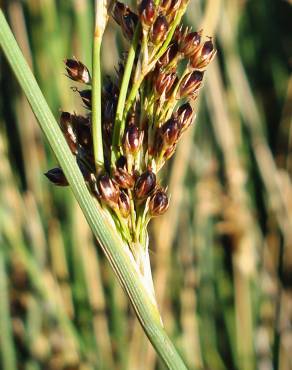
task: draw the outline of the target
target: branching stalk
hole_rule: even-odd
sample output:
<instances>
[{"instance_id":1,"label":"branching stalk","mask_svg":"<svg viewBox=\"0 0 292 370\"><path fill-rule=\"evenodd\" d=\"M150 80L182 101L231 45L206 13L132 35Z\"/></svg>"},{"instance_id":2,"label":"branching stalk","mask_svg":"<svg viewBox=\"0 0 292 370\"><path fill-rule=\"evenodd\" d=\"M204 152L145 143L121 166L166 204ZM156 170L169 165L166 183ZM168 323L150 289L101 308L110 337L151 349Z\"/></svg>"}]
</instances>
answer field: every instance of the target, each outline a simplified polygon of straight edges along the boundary
<instances>
[{"instance_id":1,"label":"branching stalk","mask_svg":"<svg viewBox=\"0 0 292 370\"><path fill-rule=\"evenodd\" d=\"M127 293L143 329L167 367L171 370L185 370L186 368L182 360L164 331L154 297L149 293L149 289L142 277L129 250L125 245L107 212L103 211L99 204L88 191L81 173L60 129L41 92L15 40L1 10L0 12L0 45L18 80L54 153L61 166L70 185L73 193L102 249L126 293Z\"/></svg>"}]
</instances>

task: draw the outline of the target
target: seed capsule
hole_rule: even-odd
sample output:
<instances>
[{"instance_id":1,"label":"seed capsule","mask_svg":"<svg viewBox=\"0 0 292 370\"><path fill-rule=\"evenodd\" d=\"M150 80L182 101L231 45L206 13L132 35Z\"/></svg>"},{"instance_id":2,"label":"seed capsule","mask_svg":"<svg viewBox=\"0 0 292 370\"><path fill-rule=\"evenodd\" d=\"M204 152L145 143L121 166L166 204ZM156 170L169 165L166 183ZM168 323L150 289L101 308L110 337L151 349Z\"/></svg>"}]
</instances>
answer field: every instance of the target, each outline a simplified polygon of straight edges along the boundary
<instances>
[{"instance_id":1,"label":"seed capsule","mask_svg":"<svg viewBox=\"0 0 292 370\"><path fill-rule=\"evenodd\" d=\"M45 176L54 184L60 186L67 186L69 185L64 173L61 168L57 168L59 167L55 168L54 168L45 173Z\"/></svg>"},{"instance_id":2,"label":"seed capsule","mask_svg":"<svg viewBox=\"0 0 292 370\"><path fill-rule=\"evenodd\" d=\"M152 217L153 216L158 216L164 214L167 210L169 206L169 201L166 193L163 190L159 190L155 192L150 199L149 206L149 211Z\"/></svg>"},{"instance_id":3,"label":"seed capsule","mask_svg":"<svg viewBox=\"0 0 292 370\"><path fill-rule=\"evenodd\" d=\"M113 182L110 178L108 174L104 174L99 177L97 182L98 192L101 200L113 209L117 207L118 203L119 195L119 189L115 186Z\"/></svg>"},{"instance_id":4,"label":"seed capsule","mask_svg":"<svg viewBox=\"0 0 292 370\"><path fill-rule=\"evenodd\" d=\"M181 45L181 50L184 54L185 57L191 57L195 52L198 48L200 44L201 38L201 32L190 32L192 33L188 33L184 38Z\"/></svg>"},{"instance_id":5,"label":"seed capsule","mask_svg":"<svg viewBox=\"0 0 292 370\"><path fill-rule=\"evenodd\" d=\"M112 13L113 17L118 24L120 25L124 35L127 39L131 40L133 36L134 32L135 29L138 22L138 16L130 10L130 8L126 5L118 1L117 0L113 8Z\"/></svg>"},{"instance_id":6,"label":"seed capsule","mask_svg":"<svg viewBox=\"0 0 292 370\"><path fill-rule=\"evenodd\" d=\"M160 5L159 3L160 9L164 12L162 13L167 14L171 6L172 2L172 0L161 0Z\"/></svg>"},{"instance_id":7,"label":"seed capsule","mask_svg":"<svg viewBox=\"0 0 292 370\"><path fill-rule=\"evenodd\" d=\"M201 70L206 68L207 66L213 59L216 54L216 51L213 44L212 39L210 39L204 43L201 49L192 56L190 61L193 68L199 69Z\"/></svg>"},{"instance_id":8,"label":"seed capsule","mask_svg":"<svg viewBox=\"0 0 292 370\"><path fill-rule=\"evenodd\" d=\"M123 142L123 148L124 152L130 154L135 155L139 150L142 144L144 135L144 131L140 132L137 126L133 125L131 125L126 128L124 135Z\"/></svg>"},{"instance_id":9,"label":"seed capsule","mask_svg":"<svg viewBox=\"0 0 292 370\"><path fill-rule=\"evenodd\" d=\"M140 7L140 19L142 24L144 28L148 29L153 23L155 18L155 8L154 1L152 0L142 0Z\"/></svg>"},{"instance_id":10,"label":"seed capsule","mask_svg":"<svg viewBox=\"0 0 292 370\"><path fill-rule=\"evenodd\" d=\"M158 75L157 80L156 78L155 88L158 95L162 95L163 93L167 96L169 92L170 92L173 85L177 78L176 73L172 73L166 74L168 73L159 72Z\"/></svg>"},{"instance_id":11,"label":"seed capsule","mask_svg":"<svg viewBox=\"0 0 292 370\"><path fill-rule=\"evenodd\" d=\"M81 98L83 102L88 109L91 109L91 101L92 93L90 89L86 89L88 90L77 90L80 95Z\"/></svg>"},{"instance_id":12,"label":"seed capsule","mask_svg":"<svg viewBox=\"0 0 292 370\"><path fill-rule=\"evenodd\" d=\"M166 19L163 15L159 15L153 25L151 39L154 44L158 44L164 41L165 40L168 29L168 23Z\"/></svg>"},{"instance_id":13,"label":"seed capsule","mask_svg":"<svg viewBox=\"0 0 292 370\"><path fill-rule=\"evenodd\" d=\"M87 84L91 84L91 77L88 69L84 64L77 60L73 59L66 59L65 62L66 69L69 78L75 81Z\"/></svg>"},{"instance_id":14,"label":"seed capsule","mask_svg":"<svg viewBox=\"0 0 292 370\"><path fill-rule=\"evenodd\" d=\"M202 83L202 81L204 73L200 71L193 71L184 77L179 88L179 98L185 98L183 97L193 96L198 90Z\"/></svg>"},{"instance_id":15,"label":"seed capsule","mask_svg":"<svg viewBox=\"0 0 292 370\"><path fill-rule=\"evenodd\" d=\"M77 153L77 139L76 134L73 123L72 116L69 112L62 112L60 118L59 124L62 131L69 147L72 153L76 155Z\"/></svg>"},{"instance_id":16,"label":"seed capsule","mask_svg":"<svg viewBox=\"0 0 292 370\"><path fill-rule=\"evenodd\" d=\"M176 118L172 117L166 122L161 126L161 135L163 143L164 148L165 148L172 146L177 140L179 135L179 128L178 121Z\"/></svg>"},{"instance_id":17,"label":"seed capsule","mask_svg":"<svg viewBox=\"0 0 292 370\"><path fill-rule=\"evenodd\" d=\"M136 181L134 189L134 192L136 199L140 200L144 199L151 194L151 192L155 189L156 183L156 176L154 172L153 173L150 169L141 174Z\"/></svg>"},{"instance_id":18,"label":"seed capsule","mask_svg":"<svg viewBox=\"0 0 292 370\"><path fill-rule=\"evenodd\" d=\"M116 182L120 187L125 189L132 188L134 185L135 181L132 175L124 168L117 168L114 173L114 178Z\"/></svg>"},{"instance_id":19,"label":"seed capsule","mask_svg":"<svg viewBox=\"0 0 292 370\"><path fill-rule=\"evenodd\" d=\"M119 208L120 212L124 218L127 218L129 216L130 212L130 200L128 195L123 191L121 191L120 194L118 204L119 204Z\"/></svg>"},{"instance_id":20,"label":"seed capsule","mask_svg":"<svg viewBox=\"0 0 292 370\"><path fill-rule=\"evenodd\" d=\"M178 44L175 42L171 44L166 51L158 61L161 66L165 67L169 65L177 55L178 51Z\"/></svg>"},{"instance_id":21,"label":"seed capsule","mask_svg":"<svg viewBox=\"0 0 292 370\"><path fill-rule=\"evenodd\" d=\"M177 111L177 115L178 123L181 133L185 131L191 124L193 120L193 110L189 103L186 103L179 107L179 108Z\"/></svg>"}]
</instances>

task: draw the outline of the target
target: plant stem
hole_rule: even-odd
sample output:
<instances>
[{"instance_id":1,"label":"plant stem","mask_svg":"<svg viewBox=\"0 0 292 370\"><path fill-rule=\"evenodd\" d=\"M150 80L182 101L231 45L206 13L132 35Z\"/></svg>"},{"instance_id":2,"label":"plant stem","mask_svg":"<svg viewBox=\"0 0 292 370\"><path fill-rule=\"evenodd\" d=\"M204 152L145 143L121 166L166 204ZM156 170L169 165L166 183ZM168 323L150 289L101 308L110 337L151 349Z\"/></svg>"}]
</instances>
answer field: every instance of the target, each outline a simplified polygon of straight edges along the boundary
<instances>
[{"instance_id":1,"label":"plant stem","mask_svg":"<svg viewBox=\"0 0 292 370\"><path fill-rule=\"evenodd\" d=\"M92 197L87 188L81 173L60 129L41 92L15 40L1 10L0 12L0 44L38 120L40 125L52 148L60 164L71 187L73 193L102 249L113 269L123 288L128 295L138 318L146 334L166 366L171 370L186 370L186 367L167 335L163 327L154 297L149 293L149 289L140 274L128 248L119 235L107 213L102 210L98 202Z\"/></svg>"},{"instance_id":2,"label":"plant stem","mask_svg":"<svg viewBox=\"0 0 292 370\"><path fill-rule=\"evenodd\" d=\"M104 167L103 142L102 137L101 96L101 68L100 57L101 45L102 37L105 26L106 20L106 13L104 12L104 8L105 4L103 0L95 0L95 24L93 41L92 64L92 127L93 143L95 164L97 172Z\"/></svg>"},{"instance_id":3,"label":"plant stem","mask_svg":"<svg viewBox=\"0 0 292 370\"><path fill-rule=\"evenodd\" d=\"M133 38L129 51L127 60L124 71L122 83L120 88L120 92L118 101L116 114L113 135L113 146L112 161L114 165L116 157L117 151L117 147L121 142L122 137L124 132L125 126L124 108L130 80L138 43L141 29L140 22L136 27Z\"/></svg>"}]
</instances>

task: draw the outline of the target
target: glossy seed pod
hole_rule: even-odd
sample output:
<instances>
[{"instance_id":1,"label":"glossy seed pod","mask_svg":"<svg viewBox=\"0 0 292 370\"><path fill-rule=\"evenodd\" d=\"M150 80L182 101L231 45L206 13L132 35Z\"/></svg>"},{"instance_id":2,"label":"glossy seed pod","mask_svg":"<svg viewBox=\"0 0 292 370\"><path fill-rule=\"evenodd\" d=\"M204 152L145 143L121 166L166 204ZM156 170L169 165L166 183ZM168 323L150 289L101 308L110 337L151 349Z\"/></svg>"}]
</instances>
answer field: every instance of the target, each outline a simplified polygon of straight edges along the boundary
<instances>
[{"instance_id":1,"label":"glossy seed pod","mask_svg":"<svg viewBox=\"0 0 292 370\"><path fill-rule=\"evenodd\" d=\"M204 70L213 59L214 58L216 54L216 50L214 48L213 42L211 38L210 40L206 41L198 51L194 53L192 57L190 59L190 63L192 67L193 68L201 70Z\"/></svg>"},{"instance_id":2,"label":"glossy seed pod","mask_svg":"<svg viewBox=\"0 0 292 370\"><path fill-rule=\"evenodd\" d=\"M133 176L124 168L117 168L114 172L114 178L117 184L122 188L126 189L133 188L135 181Z\"/></svg>"},{"instance_id":3,"label":"glossy seed pod","mask_svg":"<svg viewBox=\"0 0 292 370\"><path fill-rule=\"evenodd\" d=\"M165 191L161 189L159 189L151 196L149 204L149 212L151 216L158 216L164 214L167 210L169 206L169 202L168 197Z\"/></svg>"},{"instance_id":4,"label":"glossy seed pod","mask_svg":"<svg viewBox=\"0 0 292 370\"><path fill-rule=\"evenodd\" d=\"M130 201L129 196L125 193L127 192L121 191L119 197L119 202L118 200L119 208L120 212L123 217L126 218L129 216L130 212Z\"/></svg>"},{"instance_id":5,"label":"glossy seed pod","mask_svg":"<svg viewBox=\"0 0 292 370\"><path fill-rule=\"evenodd\" d=\"M177 141L179 134L179 127L177 118L173 117L172 117L162 125L160 131L160 135L162 139L164 148L167 148L171 146Z\"/></svg>"},{"instance_id":6,"label":"glossy seed pod","mask_svg":"<svg viewBox=\"0 0 292 370\"><path fill-rule=\"evenodd\" d=\"M118 203L119 195L119 190L112 180L110 178L108 174L105 174L100 176L97 180L97 185L100 198L103 202L113 209L117 207Z\"/></svg>"},{"instance_id":7,"label":"glossy seed pod","mask_svg":"<svg viewBox=\"0 0 292 370\"><path fill-rule=\"evenodd\" d=\"M177 42L173 42L167 49L166 51L159 60L158 62L160 66L165 67L169 65L174 59L177 55L178 51L178 46Z\"/></svg>"},{"instance_id":8,"label":"glossy seed pod","mask_svg":"<svg viewBox=\"0 0 292 370\"><path fill-rule=\"evenodd\" d=\"M84 103L86 108L91 109L91 105L92 91L89 89L85 90L77 90L80 95L81 98L83 102Z\"/></svg>"},{"instance_id":9,"label":"glossy seed pod","mask_svg":"<svg viewBox=\"0 0 292 370\"><path fill-rule=\"evenodd\" d=\"M201 32L190 32L192 33L188 33L182 40L180 49L182 53L183 53L185 57L191 57L198 49L200 45L201 39Z\"/></svg>"},{"instance_id":10,"label":"glossy seed pod","mask_svg":"<svg viewBox=\"0 0 292 370\"><path fill-rule=\"evenodd\" d=\"M84 64L77 60L73 59L67 59L64 61L66 68L66 70L68 74L68 77L73 80L81 83L90 84L91 82L91 77L88 69Z\"/></svg>"},{"instance_id":11,"label":"glossy seed pod","mask_svg":"<svg viewBox=\"0 0 292 370\"><path fill-rule=\"evenodd\" d=\"M123 139L123 147L124 153L135 155L140 149L143 141L144 133L144 132L139 130L138 127L134 125L129 125L131 126L126 127Z\"/></svg>"},{"instance_id":12,"label":"glossy seed pod","mask_svg":"<svg viewBox=\"0 0 292 370\"><path fill-rule=\"evenodd\" d=\"M155 188L156 184L156 177L155 173L151 170L149 169L143 173L137 178L134 189L134 194L136 199L141 200L147 198Z\"/></svg>"},{"instance_id":13,"label":"glossy seed pod","mask_svg":"<svg viewBox=\"0 0 292 370\"><path fill-rule=\"evenodd\" d=\"M160 14L156 19L153 25L152 30L151 36L151 40L154 44L158 44L164 41L166 37L168 29L168 23L166 19L163 15Z\"/></svg>"},{"instance_id":14,"label":"glossy seed pod","mask_svg":"<svg viewBox=\"0 0 292 370\"><path fill-rule=\"evenodd\" d=\"M182 98L190 96L190 97L196 94L202 83L204 73L196 70L186 75L183 79L180 85L179 90L179 98Z\"/></svg>"},{"instance_id":15,"label":"glossy seed pod","mask_svg":"<svg viewBox=\"0 0 292 370\"><path fill-rule=\"evenodd\" d=\"M167 97L170 92L173 86L175 81L177 80L177 76L176 73L167 73L159 72L155 84L155 89L156 91L159 96L163 94L164 93Z\"/></svg>"},{"instance_id":16,"label":"glossy seed pod","mask_svg":"<svg viewBox=\"0 0 292 370\"><path fill-rule=\"evenodd\" d=\"M142 0L139 10L140 18L143 28L147 29L153 24L155 17L155 5L153 0Z\"/></svg>"},{"instance_id":17,"label":"glossy seed pod","mask_svg":"<svg viewBox=\"0 0 292 370\"><path fill-rule=\"evenodd\" d=\"M186 103L179 107L179 108L177 111L177 115L178 123L181 133L182 133L192 124L193 120L193 110L190 104L188 103Z\"/></svg>"},{"instance_id":18,"label":"glossy seed pod","mask_svg":"<svg viewBox=\"0 0 292 370\"><path fill-rule=\"evenodd\" d=\"M78 150L77 151L78 146L76 132L74 127L74 123L72 120L72 115L68 112L61 112L61 114L59 122L60 127L63 133L69 147L71 151L74 155L76 155Z\"/></svg>"},{"instance_id":19,"label":"glossy seed pod","mask_svg":"<svg viewBox=\"0 0 292 370\"><path fill-rule=\"evenodd\" d=\"M54 168L45 173L45 176L54 184L60 186L67 186L69 185L64 173L62 169L58 167L57 167L55 168Z\"/></svg>"}]
</instances>

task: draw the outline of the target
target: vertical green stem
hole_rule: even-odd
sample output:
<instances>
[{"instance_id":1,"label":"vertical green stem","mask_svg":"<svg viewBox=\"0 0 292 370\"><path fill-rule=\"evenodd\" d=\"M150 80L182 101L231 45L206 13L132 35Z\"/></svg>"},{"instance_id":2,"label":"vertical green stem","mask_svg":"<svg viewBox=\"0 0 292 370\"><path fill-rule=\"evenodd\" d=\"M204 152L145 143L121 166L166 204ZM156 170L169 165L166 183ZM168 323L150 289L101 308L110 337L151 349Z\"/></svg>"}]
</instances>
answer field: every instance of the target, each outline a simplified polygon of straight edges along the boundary
<instances>
[{"instance_id":1,"label":"vertical green stem","mask_svg":"<svg viewBox=\"0 0 292 370\"><path fill-rule=\"evenodd\" d=\"M122 82L120 89L120 91L117 108L114 128L113 137L113 156L112 160L114 163L115 156L117 151L117 147L120 143L125 127L125 123L124 110L131 74L134 62L141 28L139 23L135 31L131 45L129 51Z\"/></svg>"},{"instance_id":2,"label":"vertical green stem","mask_svg":"<svg viewBox=\"0 0 292 370\"><path fill-rule=\"evenodd\" d=\"M105 3L104 0L95 0L95 24L93 42L92 65L92 130L94 151L95 165L98 172L103 167L104 163L103 144L102 136L101 107L101 65L100 60L101 44L103 32L105 27L106 19Z\"/></svg>"}]
</instances>

